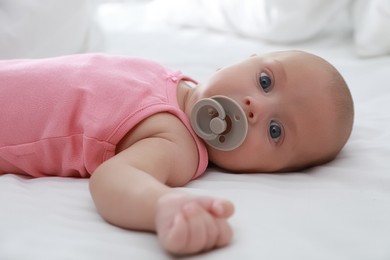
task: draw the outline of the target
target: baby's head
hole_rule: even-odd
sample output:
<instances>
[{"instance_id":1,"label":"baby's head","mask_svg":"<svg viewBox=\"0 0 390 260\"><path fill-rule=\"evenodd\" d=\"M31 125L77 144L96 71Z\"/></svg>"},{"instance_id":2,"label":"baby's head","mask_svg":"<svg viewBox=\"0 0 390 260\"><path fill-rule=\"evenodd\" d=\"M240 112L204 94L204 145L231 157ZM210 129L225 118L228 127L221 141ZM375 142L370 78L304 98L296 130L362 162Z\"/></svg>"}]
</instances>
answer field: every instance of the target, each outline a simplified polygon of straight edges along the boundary
<instances>
[{"instance_id":1,"label":"baby's head","mask_svg":"<svg viewBox=\"0 0 390 260\"><path fill-rule=\"evenodd\" d=\"M244 61L219 70L203 85L196 88L198 98L206 98L218 95L222 95L232 98L243 108L248 120L248 132L245 140L242 145L231 151L221 151L208 146L209 158L215 164L223 168L234 171L251 172L273 172L297 170L328 162L336 156L348 140L352 130L354 112L351 94L342 76L333 66L323 59L315 55L300 51L283 51L254 56Z\"/></svg>"}]
</instances>

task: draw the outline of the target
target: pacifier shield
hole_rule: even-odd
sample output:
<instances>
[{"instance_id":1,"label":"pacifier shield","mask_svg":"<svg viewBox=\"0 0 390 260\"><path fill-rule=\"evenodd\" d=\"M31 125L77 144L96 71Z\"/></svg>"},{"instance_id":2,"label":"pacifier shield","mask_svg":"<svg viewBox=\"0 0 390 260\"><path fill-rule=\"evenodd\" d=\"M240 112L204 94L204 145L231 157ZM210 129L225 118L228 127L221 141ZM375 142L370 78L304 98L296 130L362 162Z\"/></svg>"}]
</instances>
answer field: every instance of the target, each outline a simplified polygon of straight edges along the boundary
<instances>
[{"instance_id":1,"label":"pacifier shield","mask_svg":"<svg viewBox=\"0 0 390 260\"><path fill-rule=\"evenodd\" d=\"M211 146L219 150L226 151L232 150L240 146L244 141L247 134L248 124L245 113L239 104L232 99L224 96L215 96L199 100L194 106L191 113L191 125L198 136Z\"/></svg>"}]
</instances>

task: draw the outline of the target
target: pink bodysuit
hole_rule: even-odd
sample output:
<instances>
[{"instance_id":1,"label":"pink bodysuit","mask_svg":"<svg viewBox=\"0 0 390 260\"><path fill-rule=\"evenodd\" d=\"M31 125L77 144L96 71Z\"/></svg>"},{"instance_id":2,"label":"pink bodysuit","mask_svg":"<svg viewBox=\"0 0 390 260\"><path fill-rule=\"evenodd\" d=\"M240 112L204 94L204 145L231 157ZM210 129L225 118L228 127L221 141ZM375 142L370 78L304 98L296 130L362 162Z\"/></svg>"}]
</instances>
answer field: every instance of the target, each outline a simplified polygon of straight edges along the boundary
<instances>
[{"instance_id":1,"label":"pink bodysuit","mask_svg":"<svg viewBox=\"0 0 390 260\"><path fill-rule=\"evenodd\" d=\"M86 54L36 60L22 60L0 61L0 173L15 173L26 174L34 177L47 176L59 176L88 177L101 163L115 155L116 146L125 135L140 122L151 115L162 112L171 113L181 120L193 137L198 147L199 163L194 178L202 174L207 167L208 159L205 146L192 130L188 118L178 106L176 94L177 85L184 76L179 72L174 72L154 62L126 57L97 54Z\"/></svg>"}]
</instances>

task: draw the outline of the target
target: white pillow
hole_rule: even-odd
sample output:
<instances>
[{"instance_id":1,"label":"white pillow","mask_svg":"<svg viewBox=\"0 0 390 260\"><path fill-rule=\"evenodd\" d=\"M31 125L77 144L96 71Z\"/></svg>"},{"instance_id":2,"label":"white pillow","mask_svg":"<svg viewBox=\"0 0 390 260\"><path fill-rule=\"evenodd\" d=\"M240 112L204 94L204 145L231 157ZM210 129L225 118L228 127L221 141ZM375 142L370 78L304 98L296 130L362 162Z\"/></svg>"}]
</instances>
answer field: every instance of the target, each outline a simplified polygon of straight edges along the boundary
<instances>
[{"instance_id":1,"label":"white pillow","mask_svg":"<svg viewBox=\"0 0 390 260\"><path fill-rule=\"evenodd\" d=\"M347 15L347 6L351 0L233 0L155 0L149 7L148 14L150 19L159 22L166 22L177 25L201 27L228 32L233 32L244 36L258 38L269 41L282 43L287 42L301 41L311 38L327 31L336 32L344 32L350 29L349 21Z\"/></svg>"},{"instance_id":2,"label":"white pillow","mask_svg":"<svg viewBox=\"0 0 390 260\"><path fill-rule=\"evenodd\" d=\"M95 5L93 0L31 0L27 1L23 0L1 0L0 9L0 58L4 59L19 58L34 58L45 57L69 54L91 50L91 46L97 46L94 41L98 34L93 19L93 14Z\"/></svg>"},{"instance_id":3,"label":"white pillow","mask_svg":"<svg viewBox=\"0 0 390 260\"><path fill-rule=\"evenodd\" d=\"M353 11L354 25L354 37L357 54L364 57L390 54L390 0L373 0L369 1L365 0L355 0Z\"/></svg>"}]
</instances>

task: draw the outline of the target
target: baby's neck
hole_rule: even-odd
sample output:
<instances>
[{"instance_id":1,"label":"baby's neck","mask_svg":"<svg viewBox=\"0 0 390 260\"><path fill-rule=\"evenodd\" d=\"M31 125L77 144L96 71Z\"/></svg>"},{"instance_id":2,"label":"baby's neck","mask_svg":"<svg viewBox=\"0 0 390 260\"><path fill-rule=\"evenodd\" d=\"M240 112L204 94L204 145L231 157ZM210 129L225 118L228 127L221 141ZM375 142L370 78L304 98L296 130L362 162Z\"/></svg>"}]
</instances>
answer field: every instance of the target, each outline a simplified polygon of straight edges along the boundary
<instances>
[{"instance_id":1,"label":"baby's neck","mask_svg":"<svg viewBox=\"0 0 390 260\"><path fill-rule=\"evenodd\" d=\"M177 91L177 99L179 107L187 116L189 119L190 115L191 109L198 99L198 95L196 86L195 88L188 85L185 81L181 80L178 86Z\"/></svg>"}]
</instances>

